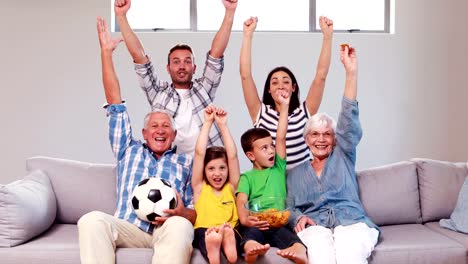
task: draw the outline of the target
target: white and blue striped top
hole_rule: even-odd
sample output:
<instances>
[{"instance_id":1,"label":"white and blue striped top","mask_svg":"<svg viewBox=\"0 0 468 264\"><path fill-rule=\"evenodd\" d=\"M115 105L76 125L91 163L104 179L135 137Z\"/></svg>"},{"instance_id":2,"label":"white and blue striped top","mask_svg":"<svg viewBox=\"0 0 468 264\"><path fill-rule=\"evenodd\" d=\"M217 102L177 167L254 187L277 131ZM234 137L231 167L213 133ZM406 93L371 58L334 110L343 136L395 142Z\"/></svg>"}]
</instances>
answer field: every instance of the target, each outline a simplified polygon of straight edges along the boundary
<instances>
[{"instance_id":1,"label":"white and blue striped top","mask_svg":"<svg viewBox=\"0 0 468 264\"><path fill-rule=\"evenodd\" d=\"M306 160L310 159L310 152L308 147L305 142L303 135L303 130L310 115L307 109L305 102L304 102L288 116L288 126L286 138L287 164L287 170L288 170L300 164ZM279 113L269 105L262 103L260 111L255 122L254 127L263 128L269 131L274 141L276 140L276 135L279 117Z\"/></svg>"},{"instance_id":2,"label":"white and blue striped top","mask_svg":"<svg viewBox=\"0 0 468 264\"><path fill-rule=\"evenodd\" d=\"M189 155L183 154L176 154L174 149L168 150L158 159L154 156L152 151L146 145L139 141L133 139L129 117L124 104L115 104L107 106L107 111L109 118L109 138L113 152L117 160L117 196L115 216L136 225L145 232L152 233L154 225L148 222L142 221L138 218L133 209L131 203L131 195L133 190L141 180L150 177L159 177L168 180L181 196L185 206L193 209L193 192L190 184L193 158Z\"/></svg>"}]
</instances>

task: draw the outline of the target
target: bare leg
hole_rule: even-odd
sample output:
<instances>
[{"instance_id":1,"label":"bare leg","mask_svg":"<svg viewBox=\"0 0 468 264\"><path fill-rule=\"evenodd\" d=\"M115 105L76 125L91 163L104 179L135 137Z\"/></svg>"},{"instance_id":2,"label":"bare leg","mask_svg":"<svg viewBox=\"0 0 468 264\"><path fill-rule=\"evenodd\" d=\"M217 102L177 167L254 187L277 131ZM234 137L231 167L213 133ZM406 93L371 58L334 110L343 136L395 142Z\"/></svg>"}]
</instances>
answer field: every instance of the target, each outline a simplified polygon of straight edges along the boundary
<instances>
[{"instance_id":1,"label":"bare leg","mask_svg":"<svg viewBox=\"0 0 468 264\"><path fill-rule=\"evenodd\" d=\"M235 234L233 229L229 223L224 224L219 227L224 230L224 232L222 242L222 247L225 255L229 263L236 263L237 259L237 252Z\"/></svg>"},{"instance_id":2,"label":"bare leg","mask_svg":"<svg viewBox=\"0 0 468 264\"><path fill-rule=\"evenodd\" d=\"M211 227L206 231L205 236L205 240L207 253L209 261L210 264L220 264L220 248L223 234L223 230L219 230L215 227ZM219 233L217 232L220 231Z\"/></svg>"},{"instance_id":3,"label":"bare leg","mask_svg":"<svg viewBox=\"0 0 468 264\"><path fill-rule=\"evenodd\" d=\"M244 245L245 257L245 261L250 264L255 262L258 256L264 255L269 250L270 246L271 245L267 244L263 245L254 240L248 240Z\"/></svg>"},{"instance_id":4,"label":"bare leg","mask_svg":"<svg viewBox=\"0 0 468 264\"><path fill-rule=\"evenodd\" d=\"M283 257L291 260L299 264L307 264L308 262L307 252L305 246L299 243L294 243L291 247L281 250L277 250L277 254Z\"/></svg>"}]
</instances>

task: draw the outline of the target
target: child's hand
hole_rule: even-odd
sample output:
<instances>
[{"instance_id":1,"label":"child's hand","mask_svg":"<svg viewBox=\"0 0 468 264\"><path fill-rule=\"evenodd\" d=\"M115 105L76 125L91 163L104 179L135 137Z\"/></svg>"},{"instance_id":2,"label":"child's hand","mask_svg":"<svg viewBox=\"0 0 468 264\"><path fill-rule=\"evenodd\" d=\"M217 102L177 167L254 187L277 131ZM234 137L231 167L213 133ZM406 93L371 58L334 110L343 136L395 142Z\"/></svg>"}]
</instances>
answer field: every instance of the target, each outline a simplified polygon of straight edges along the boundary
<instances>
[{"instance_id":1,"label":"child's hand","mask_svg":"<svg viewBox=\"0 0 468 264\"><path fill-rule=\"evenodd\" d=\"M225 125L227 122L227 112L223 109L218 107L216 110L214 117L215 121L218 125Z\"/></svg>"},{"instance_id":2,"label":"child's hand","mask_svg":"<svg viewBox=\"0 0 468 264\"><path fill-rule=\"evenodd\" d=\"M215 106L211 104L205 108L204 114L204 118L205 122L213 122L215 117L216 110L216 106Z\"/></svg>"},{"instance_id":3,"label":"child's hand","mask_svg":"<svg viewBox=\"0 0 468 264\"><path fill-rule=\"evenodd\" d=\"M291 97L289 93L283 90L276 90L275 94L276 100L280 105L280 107L285 107L287 110L289 107L290 99Z\"/></svg>"},{"instance_id":4,"label":"child's hand","mask_svg":"<svg viewBox=\"0 0 468 264\"><path fill-rule=\"evenodd\" d=\"M258 19L257 17L251 17L245 21L243 25L243 29L244 35L252 35L255 30L257 25Z\"/></svg>"},{"instance_id":5,"label":"child's hand","mask_svg":"<svg viewBox=\"0 0 468 264\"><path fill-rule=\"evenodd\" d=\"M256 227L260 230L267 230L269 229L269 225L267 221L259 221L257 217L253 216L248 216L246 223L243 225L250 227Z\"/></svg>"}]
</instances>

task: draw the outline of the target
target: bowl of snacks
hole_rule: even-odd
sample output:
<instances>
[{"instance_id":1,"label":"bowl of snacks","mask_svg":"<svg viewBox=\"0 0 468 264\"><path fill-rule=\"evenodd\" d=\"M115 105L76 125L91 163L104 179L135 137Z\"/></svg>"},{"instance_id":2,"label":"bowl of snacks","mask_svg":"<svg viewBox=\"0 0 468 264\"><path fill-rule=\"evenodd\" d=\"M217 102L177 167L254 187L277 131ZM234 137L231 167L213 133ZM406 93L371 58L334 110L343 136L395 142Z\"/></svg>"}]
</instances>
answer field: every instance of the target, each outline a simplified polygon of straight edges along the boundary
<instances>
[{"instance_id":1,"label":"bowl of snacks","mask_svg":"<svg viewBox=\"0 0 468 264\"><path fill-rule=\"evenodd\" d=\"M245 205L249 211L249 215L257 217L261 221L268 221L270 228L279 228L285 225L288 221L290 215L290 211L285 198L277 197L260 197L248 201Z\"/></svg>"}]
</instances>

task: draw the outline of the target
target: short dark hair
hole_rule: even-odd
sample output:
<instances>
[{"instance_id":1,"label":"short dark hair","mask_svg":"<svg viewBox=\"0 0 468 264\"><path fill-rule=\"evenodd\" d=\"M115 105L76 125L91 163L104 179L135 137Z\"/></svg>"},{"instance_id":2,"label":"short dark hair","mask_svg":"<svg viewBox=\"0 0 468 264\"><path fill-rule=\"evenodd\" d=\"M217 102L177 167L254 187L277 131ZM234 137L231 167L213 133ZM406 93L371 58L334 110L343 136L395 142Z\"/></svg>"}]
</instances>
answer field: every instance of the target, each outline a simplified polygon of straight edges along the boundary
<instances>
[{"instance_id":1,"label":"short dark hair","mask_svg":"<svg viewBox=\"0 0 468 264\"><path fill-rule=\"evenodd\" d=\"M252 150L253 142L259 139L265 138L267 137L271 137L271 134L266 129L260 128L251 128L242 134L241 139L241 145L245 154L247 152Z\"/></svg>"},{"instance_id":2,"label":"short dark hair","mask_svg":"<svg viewBox=\"0 0 468 264\"><path fill-rule=\"evenodd\" d=\"M270 72L267 77L264 88L263 95L263 103L267 105L270 105L274 110L275 108L275 103L269 91L270 89L270 85L271 79L273 74L277 72L282 71L289 75L291 79L293 87L294 86L295 86L295 90L293 92L290 97L290 101L288 113L290 116L294 110L300 106L299 97L300 99L299 92L299 85L298 85L296 77L294 75L291 70L284 66L279 66L270 71Z\"/></svg>"},{"instance_id":3,"label":"short dark hair","mask_svg":"<svg viewBox=\"0 0 468 264\"><path fill-rule=\"evenodd\" d=\"M224 159L226 162L227 164L227 154L225 148L220 146L212 146L208 148L207 147L204 159L204 169L208 163L212 160L214 160L220 158ZM206 180L205 170L203 170L203 175L205 179ZM229 172L227 178L226 182L229 178Z\"/></svg>"},{"instance_id":4,"label":"short dark hair","mask_svg":"<svg viewBox=\"0 0 468 264\"><path fill-rule=\"evenodd\" d=\"M170 49L167 59L168 59L168 64L170 64L170 56L174 51L179 50L188 50L192 55L194 61L194 57L192 49L189 45L185 44L178 44L176 45Z\"/></svg>"}]
</instances>

